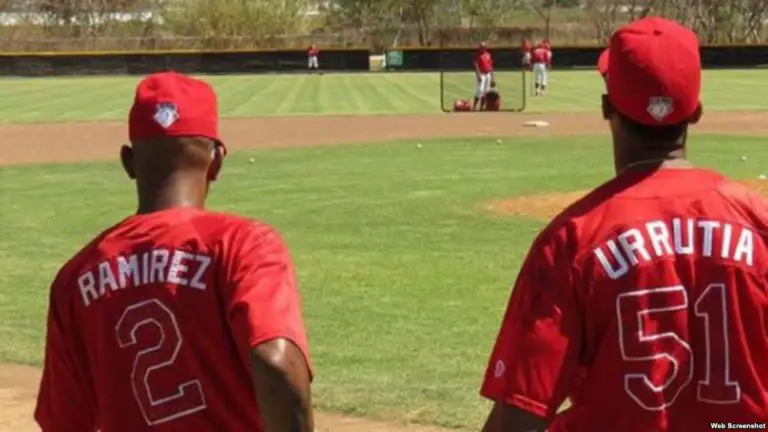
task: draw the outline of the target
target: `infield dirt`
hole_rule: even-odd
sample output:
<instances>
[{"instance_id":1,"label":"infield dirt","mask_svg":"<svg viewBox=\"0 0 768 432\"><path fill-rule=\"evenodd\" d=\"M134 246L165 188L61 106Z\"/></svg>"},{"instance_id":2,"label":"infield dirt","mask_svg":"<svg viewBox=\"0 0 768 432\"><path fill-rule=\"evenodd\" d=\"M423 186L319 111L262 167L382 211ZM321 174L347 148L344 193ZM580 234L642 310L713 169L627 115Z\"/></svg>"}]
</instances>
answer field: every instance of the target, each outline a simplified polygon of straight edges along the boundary
<instances>
[{"instance_id":1,"label":"infield dirt","mask_svg":"<svg viewBox=\"0 0 768 432\"><path fill-rule=\"evenodd\" d=\"M607 126L597 114L547 114L543 115L490 113L476 114L468 113L459 115L286 117L223 120L221 126L223 138L231 150L267 147L296 147L444 137L463 137L537 135L584 135L607 134ZM69 162L116 159L119 146L127 140L127 126L122 123L62 123L58 124L19 125L0 126L0 134L3 138L0 165L57 162ZM0 365L0 432L25 432L38 430L31 419L40 373L38 368L14 365ZM708 113L696 128L697 132L758 135L768 135L768 114L753 112ZM441 432L440 428L359 419L333 414L319 413L318 430L332 432ZM489 211L515 214L525 209L533 217L547 219L582 195L577 193L551 194L522 197L490 204ZM524 127L523 122L530 120L547 120L551 126L543 128ZM768 193L768 182L751 184Z\"/></svg>"}]
</instances>

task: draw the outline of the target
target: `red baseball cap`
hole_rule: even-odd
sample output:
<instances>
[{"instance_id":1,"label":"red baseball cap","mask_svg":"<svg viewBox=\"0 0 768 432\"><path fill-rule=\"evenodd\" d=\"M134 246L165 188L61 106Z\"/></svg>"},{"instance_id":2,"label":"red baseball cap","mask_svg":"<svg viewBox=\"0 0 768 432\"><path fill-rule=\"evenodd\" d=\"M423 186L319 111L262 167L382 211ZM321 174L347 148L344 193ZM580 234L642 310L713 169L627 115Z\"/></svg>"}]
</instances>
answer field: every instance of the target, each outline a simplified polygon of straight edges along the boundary
<instances>
[{"instance_id":1,"label":"red baseball cap","mask_svg":"<svg viewBox=\"0 0 768 432\"><path fill-rule=\"evenodd\" d=\"M141 140L171 137L202 137L211 139L223 147L219 137L218 124L218 111L216 94L211 86L203 81L172 71L150 74L139 82L137 87L134 101L129 114L129 139L133 142Z\"/></svg>"},{"instance_id":2,"label":"red baseball cap","mask_svg":"<svg viewBox=\"0 0 768 432\"><path fill-rule=\"evenodd\" d=\"M608 72L608 64L609 52L609 48L605 48L601 53L598 59L597 65L598 71L602 77L606 77Z\"/></svg>"},{"instance_id":3,"label":"red baseball cap","mask_svg":"<svg viewBox=\"0 0 768 432\"><path fill-rule=\"evenodd\" d=\"M699 106L701 87L701 67L698 36L691 30L673 21L658 17L648 17L631 23L618 30L611 38L606 59L607 85L608 96L615 109L627 117L639 123L650 126L660 126L677 124L688 120Z\"/></svg>"}]
</instances>

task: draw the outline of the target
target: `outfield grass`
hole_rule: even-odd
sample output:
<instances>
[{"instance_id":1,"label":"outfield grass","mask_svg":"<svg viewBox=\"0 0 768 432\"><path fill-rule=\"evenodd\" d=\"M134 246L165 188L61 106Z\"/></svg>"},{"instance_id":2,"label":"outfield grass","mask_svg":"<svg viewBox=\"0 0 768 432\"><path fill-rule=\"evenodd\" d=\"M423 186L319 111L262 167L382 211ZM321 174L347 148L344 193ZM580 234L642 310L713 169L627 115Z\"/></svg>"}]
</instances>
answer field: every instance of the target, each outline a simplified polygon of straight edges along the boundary
<instances>
[{"instance_id":1,"label":"outfield grass","mask_svg":"<svg viewBox=\"0 0 768 432\"><path fill-rule=\"evenodd\" d=\"M318 374L314 390L320 408L388 418L402 418L457 427L478 426L487 406L476 394L510 286L528 246L542 221L487 215L480 207L490 200L527 193L584 189L598 184L612 174L607 138L571 138L567 140L522 137L498 146L494 139L426 142L419 151L412 142L373 146L237 152L231 156L222 178L213 190L211 208L261 217L281 229L293 250L302 288L313 355ZM0 167L0 356L1 360L39 365L41 358L48 285L58 266L96 233L134 210L132 185L121 173L118 162ZM691 154L694 161L738 177L755 178L768 164L768 149L761 138L694 137ZM747 162L738 161L739 154L751 155Z\"/></svg>"},{"instance_id":2,"label":"outfield grass","mask_svg":"<svg viewBox=\"0 0 768 432\"><path fill-rule=\"evenodd\" d=\"M288 75L213 76L205 78L215 86L219 94L222 115L229 117L271 116L280 115L377 114L440 113L440 80L438 73L381 73L377 74L330 74L323 76ZM118 120L125 118L138 77L86 77L82 78L20 78L0 79L0 123ZM740 71L706 71L704 77L704 102L707 110L733 110L764 109L768 92L764 85L768 72L760 70ZM528 99L528 111L541 112L597 110L603 82L594 70L584 71L554 71L550 79L551 92L548 98ZM474 92L472 76L465 80L452 80L447 92L448 98L471 98ZM521 92L513 89L517 82L499 82L500 86L512 96Z\"/></svg>"}]
</instances>

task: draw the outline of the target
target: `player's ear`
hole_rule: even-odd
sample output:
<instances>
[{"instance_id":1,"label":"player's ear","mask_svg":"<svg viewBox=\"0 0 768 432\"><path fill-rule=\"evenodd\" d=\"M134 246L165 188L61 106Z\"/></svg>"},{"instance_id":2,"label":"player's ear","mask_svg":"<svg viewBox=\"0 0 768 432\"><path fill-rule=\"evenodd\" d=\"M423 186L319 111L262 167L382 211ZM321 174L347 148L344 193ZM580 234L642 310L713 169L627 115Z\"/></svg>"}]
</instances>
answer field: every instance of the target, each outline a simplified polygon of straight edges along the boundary
<instances>
[{"instance_id":1,"label":"player's ear","mask_svg":"<svg viewBox=\"0 0 768 432\"><path fill-rule=\"evenodd\" d=\"M602 115L604 120L609 120L615 111L613 107L607 94L602 94L602 101L601 105L602 109Z\"/></svg>"},{"instance_id":2,"label":"player's ear","mask_svg":"<svg viewBox=\"0 0 768 432\"><path fill-rule=\"evenodd\" d=\"M218 178L222 168L225 156L225 148L220 145L215 145L212 151L211 156L212 160L208 171L208 177L209 181L216 181Z\"/></svg>"},{"instance_id":3,"label":"player's ear","mask_svg":"<svg viewBox=\"0 0 768 432\"><path fill-rule=\"evenodd\" d=\"M136 178L134 163L134 156L132 147L128 145L122 145L120 151L120 157L123 168L126 173L130 179L135 180Z\"/></svg>"},{"instance_id":4,"label":"player's ear","mask_svg":"<svg viewBox=\"0 0 768 432\"><path fill-rule=\"evenodd\" d=\"M699 102L696 109L692 115L691 116L688 122L690 124L694 124L698 123L701 118L703 114L703 106L701 102Z\"/></svg>"}]
</instances>

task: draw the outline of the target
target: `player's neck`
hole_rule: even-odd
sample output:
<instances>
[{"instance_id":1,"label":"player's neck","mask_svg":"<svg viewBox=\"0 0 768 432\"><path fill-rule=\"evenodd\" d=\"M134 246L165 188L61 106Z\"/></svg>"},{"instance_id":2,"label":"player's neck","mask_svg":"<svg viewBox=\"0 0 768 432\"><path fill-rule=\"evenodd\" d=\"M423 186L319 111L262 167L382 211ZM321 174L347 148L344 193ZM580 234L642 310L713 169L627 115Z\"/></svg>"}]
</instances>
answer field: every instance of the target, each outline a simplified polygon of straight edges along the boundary
<instances>
[{"instance_id":1,"label":"player's neck","mask_svg":"<svg viewBox=\"0 0 768 432\"><path fill-rule=\"evenodd\" d=\"M686 160L684 148L667 151L638 152L627 155L618 162L617 167L617 173L620 174L628 170L642 169L647 170L651 170L667 168L692 168L692 164Z\"/></svg>"},{"instance_id":2,"label":"player's neck","mask_svg":"<svg viewBox=\"0 0 768 432\"><path fill-rule=\"evenodd\" d=\"M151 184L138 183L138 196L139 194L137 214L144 214L177 208L204 208L206 195L205 188L190 182L176 181L170 180L157 187Z\"/></svg>"}]
</instances>

